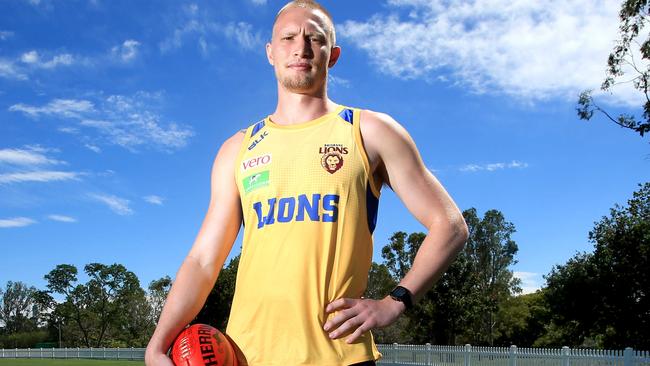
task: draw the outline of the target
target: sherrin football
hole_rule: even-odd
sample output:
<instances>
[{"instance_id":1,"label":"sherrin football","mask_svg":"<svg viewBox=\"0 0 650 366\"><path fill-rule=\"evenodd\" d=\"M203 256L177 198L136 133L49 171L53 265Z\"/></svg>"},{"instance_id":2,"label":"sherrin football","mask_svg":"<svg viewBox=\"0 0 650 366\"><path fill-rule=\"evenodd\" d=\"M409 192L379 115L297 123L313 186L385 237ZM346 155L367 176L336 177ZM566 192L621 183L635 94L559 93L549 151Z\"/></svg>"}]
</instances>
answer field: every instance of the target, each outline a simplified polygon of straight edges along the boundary
<instances>
[{"instance_id":1,"label":"sherrin football","mask_svg":"<svg viewBox=\"0 0 650 366\"><path fill-rule=\"evenodd\" d=\"M184 329L177 337L172 346L171 353L172 362L177 366L236 366L238 365L234 349L227 337L217 329L207 324L195 324Z\"/></svg>"}]
</instances>

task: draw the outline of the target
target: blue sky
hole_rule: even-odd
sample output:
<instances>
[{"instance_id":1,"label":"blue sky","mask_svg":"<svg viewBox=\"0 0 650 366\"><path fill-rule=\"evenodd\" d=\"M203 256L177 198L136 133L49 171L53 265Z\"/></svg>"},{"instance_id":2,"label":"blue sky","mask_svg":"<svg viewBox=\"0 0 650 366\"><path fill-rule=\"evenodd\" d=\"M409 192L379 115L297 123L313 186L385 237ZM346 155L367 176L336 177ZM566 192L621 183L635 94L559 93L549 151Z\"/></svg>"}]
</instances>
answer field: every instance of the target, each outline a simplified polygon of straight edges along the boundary
<instances>
[{"instance_id":1,"label":"blue sky","mask_svg":"<svg viewBox=\"0 0 650 366\"><path fill-rule=\"evenodd\" d=\"M228 136L271 113L276 105L275 77L263 54L275 13L284 2L259 0L204 2L165 1L161 2L32 0L0 2L0 285L11 279L44 288L43 276L58 264L121 263L138 275L143 285L164 275L173 275L192 244L208 205L210 167L220 145ZM449 2L438 0L383 0L370 2L322 1L333 13L343 57L331 72L329 96L338 103L386 112L408 128L428 165L462 209L500 210L517 229L518 263L513 267L529 292L543 284L542 276L578 252L593 248L586 238L591 227L616 203L624 203L641 182L650 180L650 146L647 141L600 118L588 123L576 119L575 104L579 91L598 88L603 79L606 58L616 38L618 1L531 1ZM394 231L422 231L422 227L409 215L393 192L383 189L375 237L375 261L381 261L380 250ZM621 85L613 96L596 92L596 98L613 112L636 112L641 100L628 85ZM239 239L232 254L241 249Z\"/></svg>"}]
</instances>

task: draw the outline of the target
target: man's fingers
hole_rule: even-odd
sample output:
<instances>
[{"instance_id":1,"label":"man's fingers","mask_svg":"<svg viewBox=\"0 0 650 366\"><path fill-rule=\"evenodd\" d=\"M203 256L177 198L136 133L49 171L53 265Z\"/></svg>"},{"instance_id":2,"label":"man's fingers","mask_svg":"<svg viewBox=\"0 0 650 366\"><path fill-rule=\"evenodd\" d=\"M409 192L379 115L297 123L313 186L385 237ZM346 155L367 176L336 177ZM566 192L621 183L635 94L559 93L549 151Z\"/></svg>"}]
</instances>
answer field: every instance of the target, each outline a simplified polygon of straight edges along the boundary
<instances>
[{"instance_id":1,"label":"man's fingers","mask_svg":"<svg viewBox=\"0 0 650 366\"><path fill-rule=\"evenodd\" d=\"M334 329L340 326L340 324L351 318L355 317L359 312L351 308L342 310L324 324L324 330L327 331Z\"/></svg>"},{"instance_id":2,"label":"man's fingers","mask_svg":"<svg viewBox=\"0 0 650 366\"><path fill-rule=\"evenodd\" d=\"M355 299L345 298L339 298L326 306L326 312L330 313L337 310L344 308L349 308L353 306L355 302Z\"/></svg>"},{"instance_id":3,"label":"man's fingers","mask_svg":"<svg viewBox=\"0 0 650 366\"><path fill-rule=\"evenodd\" d=\"M367 331L371 329L371 328L368 324L368 322L364 322L346 339L346 343L349 344L353 343L355 341L360 337Z\"/></svg>"},{"instance_id":4,"label":"man's fingers","mask_svg":"<svg viewBox=\"0 0 650 366\"><path fill-rule=\"evenodd\" d=\"M356 328L363 323L363 319L357 316L353 316L342 324L335 330L329 333L329 337L333 339L337 338L352 331L352 330Z\"/></svg>"}]
</instances>

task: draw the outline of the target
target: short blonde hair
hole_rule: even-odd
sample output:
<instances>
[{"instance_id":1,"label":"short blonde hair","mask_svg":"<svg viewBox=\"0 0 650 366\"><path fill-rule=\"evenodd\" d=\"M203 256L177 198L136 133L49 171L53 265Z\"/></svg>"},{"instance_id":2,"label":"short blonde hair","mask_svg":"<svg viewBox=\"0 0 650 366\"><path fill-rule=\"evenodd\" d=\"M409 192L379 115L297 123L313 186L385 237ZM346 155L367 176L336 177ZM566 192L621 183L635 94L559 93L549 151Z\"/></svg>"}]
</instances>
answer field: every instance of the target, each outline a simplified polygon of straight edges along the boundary
<instances>
[{"instance_id":1,"label":"short blonde hair","mask_svg":"<svg viewBox=\"0 0 650 366\"><path fill-rule=\"evenodd\" d=\"M284 5L277 13L273 24L275 27L275 24L280 15L287 9L291 7L299 7L308 9L312 9L321 11L326 17L330 24L328 25L329 37L333 48L336 44L336 38L333 19L331 15L327 9L317 2L313 0L293 0Z\"/></svg>"}]
</instances>

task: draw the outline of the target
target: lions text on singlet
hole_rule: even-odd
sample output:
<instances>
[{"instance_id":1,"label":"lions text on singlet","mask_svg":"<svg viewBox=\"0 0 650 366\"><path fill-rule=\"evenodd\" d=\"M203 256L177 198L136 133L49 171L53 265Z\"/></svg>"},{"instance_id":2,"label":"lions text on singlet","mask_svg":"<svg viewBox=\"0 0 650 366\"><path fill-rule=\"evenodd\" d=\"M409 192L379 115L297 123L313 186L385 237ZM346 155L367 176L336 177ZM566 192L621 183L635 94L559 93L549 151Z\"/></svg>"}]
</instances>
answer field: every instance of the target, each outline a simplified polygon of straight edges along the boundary
<instances>
[{"instance_id":1,"label":"lions text on singlet","mask_svg":"<svg viewBox=\"0 0 650 366\"><path fill-rule=\"evenodd\" d=\"M345 344L345 338L331 340L322 325L335 314L325 314L326 305L339 297L360 298L365 290L372 257L372 234L376 221L379 191L372 179L368 159L361 140L358 109L340 106L333 112L311 121L291 126L276 125L269 117L249 127L237 159L235 174L241 200L244 223L244 237L234 297L227 332L242 349L250 365L347 365L381 357L369 331L353 344Z\"/></svg>"}]
</instances>

